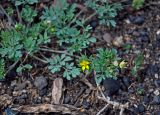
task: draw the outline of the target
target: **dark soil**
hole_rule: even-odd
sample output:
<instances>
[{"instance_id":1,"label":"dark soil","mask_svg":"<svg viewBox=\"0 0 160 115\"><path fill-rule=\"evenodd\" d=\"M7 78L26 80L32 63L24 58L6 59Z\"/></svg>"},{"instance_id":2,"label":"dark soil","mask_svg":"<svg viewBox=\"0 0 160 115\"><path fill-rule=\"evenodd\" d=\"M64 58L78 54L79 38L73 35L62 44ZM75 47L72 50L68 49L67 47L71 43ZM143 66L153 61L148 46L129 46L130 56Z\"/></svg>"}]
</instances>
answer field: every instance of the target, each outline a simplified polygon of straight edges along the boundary
<instances>
[{"instance_id":1,"label":"dark soil","mask_svg":"<svg viewBox=\"0 0 160 115\"><path fill-rule=\"evenodd\" d=\"M142 9L138 10L133 10L129 5L131 4L125 6L116 19L117 20L117 24L116 28L109 28L98 26L97 21L93 20L91 25L94 27L94 31L93 35L98 37L99 41L90 47L91 52L94 52L97 47L103 47L116 48L121 56L129 62L135 57L137 53L141 52L145 55L145 60L143 66L139 71L137 76L132 76L127 74L127 69L120 74L117 81L113 81L107 78L101 86L105 88L104 92L105 96L109 96L113 100L117 102L124 103L129 102L129 108L124 111L124 114L129 115L135 115L139 114L150 115L160 115L160 4L152 4L152 2L157 2L160 0L146 0L146 3ZM0 109L2 113L11 112L10 107L13 106L34 105L39 104L50 104L52 99L52 86L53 82L57 77L57 75L50 74L44 67L39 66L39 67L29 73L26 73L22 75L15 75L14 69L7 77L6 80L0 82ZM81 108L81 112L76 114L89 115L94 115L100 111L104 107L106 103L103 101L98 99L96 95L96 91L91 89L78 78L70 81L63 79L63 98L61 103L74 106L74 107ZM124 43L119 46L111 43L107 43L103 37L105 33L109 33L114 39L119 38L121 35ZM110 105L101 115L115 115L119 114L119 110L115 108L114 109ZM95 83L92 76L88 76L88 81L96 87ZM127 50L123 48L123 44L130 44L132 47L131 49ZM49 112L47 113L52 115L60 113L54 113ZM33 62L36 64L41 65L40 62ZM0 20L3 17L0 12ZM23 112L18 114L24 114Z\"/></svg>"}]
</instances>

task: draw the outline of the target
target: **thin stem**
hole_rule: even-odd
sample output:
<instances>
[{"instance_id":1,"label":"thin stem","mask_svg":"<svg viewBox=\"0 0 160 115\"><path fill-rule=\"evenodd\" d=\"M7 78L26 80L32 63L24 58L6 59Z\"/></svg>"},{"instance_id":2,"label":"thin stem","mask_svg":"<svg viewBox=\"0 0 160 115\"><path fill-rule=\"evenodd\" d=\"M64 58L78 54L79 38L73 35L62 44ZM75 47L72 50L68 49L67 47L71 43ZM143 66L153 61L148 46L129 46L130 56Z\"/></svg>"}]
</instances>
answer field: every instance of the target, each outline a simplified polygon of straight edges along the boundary
<instances>
[{"instance_id":1,"label":"thin stem","mask_svg":"<svg viewBox=\"0 0 160 115\"><path fill-rule=\"evenodd\" d=\"M68 25L70 27L71 24L75 22L78 17L87 9L83 8L75 17Z\"/></svg>"},{"instance_id":2,"label":"thin stem","mask_svg":"<svg viewBox=\"0 0 160 115\"><path fill-rule=\"evenodd\" d=\"M85 23L98 14L95 12L93 13L86 18L83 22L84 23ZM72 27L77 27L79 25L76 25Z\"/></svg>"},{"instance_id":3,"label":"thin stem","mask_svg":"<svg viewBox=\"0 0 160 115\"><path fill-rule=\"evenodd\" d=\"M32 55L33 58L46 64L49 63L45 60L41 59L38 57L34 55Z\"/></svg>"},{"instance_id":4,"label":"thin stem","mask_svg":"<svg viewBox=\"0 0 160 115\"><path fill-rule=\"evenodd\" d=\"M77 58L81 58L79 56L75 55L73 55L65 51L54 50L50 49L41 48L38 50L49 52L62 54L67 54L65 55L71 56Z\"/></svg>"},{"instance_id":5,"label":"thin stem","mask_svg":"<svg viewBox=\"0 0 160 115\"><path fill-rule=\"evenodd\" d=\"M93 13L84 20L84 24L85 23L98 14L95 12Z\"/></svg>"},{"instance_id":6,"label":"thin stem","mask_svg":"<svg viewBox=\"0 0 160 115\"><path fill-rule=\"evenodd\" d=\"M20 60L19 58L17 61L12 64L6 72L5 75L7 75L17 64Z\"/></svg>"}]
</instances>

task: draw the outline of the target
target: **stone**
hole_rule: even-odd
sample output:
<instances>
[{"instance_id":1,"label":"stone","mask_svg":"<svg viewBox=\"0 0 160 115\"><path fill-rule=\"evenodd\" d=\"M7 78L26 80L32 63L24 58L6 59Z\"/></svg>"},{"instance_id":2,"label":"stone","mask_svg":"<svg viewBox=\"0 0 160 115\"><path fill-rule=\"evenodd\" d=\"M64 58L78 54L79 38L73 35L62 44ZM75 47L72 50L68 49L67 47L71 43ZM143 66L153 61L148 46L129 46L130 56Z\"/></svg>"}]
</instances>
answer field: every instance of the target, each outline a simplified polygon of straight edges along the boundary
<instances>
[{"instance_id":1,"label":"stone","mask_svg":"<svg viewBox=\"0 0 160 115\"><path fill-rule=\"evenodd\" d=\"M69 95L66 95L64 99L64 102L62 103L67 104L70 102L71 98Z\"/></svg>"},{"instance_id":2,"label":"stone","mask_svg":"<svg viewBox=\"0 0 160 115\"><path fill-rule=\"evenodd\" d=\"M153 100L153 104L155 104L160 105L160 96L154 96Z\"/></svg>"},{"instance_id":3,"label":"stone","mask_svg":"<svg viewBox=\"0 0 160 115\"><path fill-rule=\"evenodd\" d=\"M20 98L25 99L29 96L26 94L22 94L20 97Z\"/></svg>"},{"instance_id":4,"label":"stone","mask_svg":"<svg viewBox=\"0 0 160 115\"><path fill-rule=\"evenodd\" d=\"M41 90L47 86L48 84L46 78L43 76L39 76L41 77L36 77L34 84L39 90Z\"/></svg>"},{"instance_id":5,"label":"stone","mask_svg":"<svg viewBox=\"0 0 160 115\"><path fill-rule=\"evenodd\" d=\"M145 112L145 108L143 104L139 104L138 107L138 112L141 113Z\"/></svg>"},{"instance_id":6,"label":"stone","mask_svg":"<svg viewBox=\"0 0 160 115\"><path fill-rule=\"evenodd\" d=\"M39 90L39 95L42 96L47 95L47 88L42 88L44 89Z\"/></svg>"},{"instance_id":7,"label":"stone","mask_svg":"<svg viewBox=\"0 0 160 115\"><path fill-rule=\"evenodd\" d=\"M45 77L43 76L39 76L41 77L36 77L34 84L38 89L39 91L39 95L42 96L46 95L47 93L47 87L48 83Z\"/></svg>"},{"instance_id":8,"label":"stone","mask_svg":"<svg viewBox=\"0 0 160 115\"><path fill-rule=\"evenodd\" d=\"M112 42L114 46L118 47L122 47L124 44L123 36L118 36L120 37L115 37L113 41Z\"/></svg>"},{"instance_id":9,"label":"stone","mask_svg":"<svg viewBox=\"0 0 160 115\"><path fill-rule=\"evenodd\" d=\"M111 44L111 43L113 39L113 38L110 33L106 33L103 35L103 39L109 44Z\"/></svg>"},{"instance_id":10,"label":"stone","mask_svg":"<svg viewBox=\"0 0 160 115\"><path fill-rule=\"evenodd\" d=\"M143 102L146 104L147 104L151 101L150 100L148 96L144 96L143 98Z\"/></svg>"},{"instance_id":11,"label":"stone","mask_svg":"<svg viewBox=\"0 0 160 115\"><path fill-rule=\"evenodd\" d=\"M153 93L158 96L160 93L158 89L156 89Z\"/></svg>"},{"instance_id":12,"label":"stone","mask_svg":"<svg viewBox=\"0 0 160 115\"><path fill-rule=\"evenodd\" d=\"M90 26L94 29L98 26L98 24L97 20L93 20L90 22Z\"/></svg>"},{"instance_id":13,"label":"stone","mask_svg":"<svg viewBox=\"0 0 160 115\"><path fill-rule=\"evenodd\" d=\"M103 85L105 89L105 93L103 93L107 96L111 96L117 94L120 88L120 85L118 81L110 78L108 78L103 81Z\"/></svg>"},{"instance_id":14,"label":"stone","mask_svg":"<svg viewBox=\"0 0 160 115\"><path fill-rule=\"evenodd\" d=\"M32 100L34 104L38 104L42 103L42 98L40 97L36 97Z\"/></svg>"},{"instance_id":15,"label":"stone","mask_svg":"<svg viewBox=\"0 0 160 115\"><path fill-rule=\"evenodd\" d=\"M122 80L125 86L128 87L130 86L130 78L127 77L123 77Z\"/></svg>"},{"instance_id":16,"label":"stone","mask_svg":"<svg viewBox=\"0 0 160 115\"><path fill-rule=\"evenodd\" d=\"M87 100L83 100L82 105L84 109L89 109L90 105L88 101L87 103Z\"/></svg>"},{"instance_id":17,"label":"stone","mask_svg":"<svg viewBox=\"0 0 160 115\"><path fill-rule=\"evenodd\" d=\"M160 78L159 80L155 80L154 83L156 87L160 87Z\"/></svg>"},{"instance_id":18,"label":"stone","mask_svg":"<svg viewBox=\"0 0 160 115\"><path fill-rule=\"evenodd\" d=\"M131 22L131 23L139 25L142 25L144 23L145 19L143 15L138 16L134 16L130 15L129 18L129 19Z\"/></svg>"},{"instance_id":19,"label":"stone","mask_svg":"<svg viewBox=\"0 0 160 115\"><path fill-rule=\"evenodd\" d=\"M24 83L17 84L17 87L16 85L15 90L22 90L26 88L27 84L27 82L22 82Z\"/></svg>"}]
</instances>

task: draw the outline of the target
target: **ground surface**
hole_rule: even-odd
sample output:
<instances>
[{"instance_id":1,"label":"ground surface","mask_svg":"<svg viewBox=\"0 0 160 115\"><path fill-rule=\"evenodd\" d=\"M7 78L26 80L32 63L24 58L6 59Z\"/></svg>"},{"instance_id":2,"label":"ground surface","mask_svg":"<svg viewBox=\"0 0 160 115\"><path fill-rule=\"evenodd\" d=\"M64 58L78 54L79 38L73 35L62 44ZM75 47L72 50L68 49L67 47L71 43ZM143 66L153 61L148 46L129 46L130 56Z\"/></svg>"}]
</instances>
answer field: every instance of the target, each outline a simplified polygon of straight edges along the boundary
<instances>
[{"instance_id":1,"label":"ground surface","mask_svg":"<svg viewBox=\"0 0 160 115\"><path fill-rule=\"evenodd\" d=\"M117 81L107 80L101 85L106 88L104 94L106 95L110 93L111 100L118 102L123 103L129 102L129 107L123 113L128 115L147 114L151 114L160 115L160 4L152 4L153 2L157 2L160 0L154 0L152 1L148 0L143 8L139 10L132 10L127 4L124 8L119 14L117 18L117 24L116 28L110 29L98 26L97 25L95 29L93 35L98 37L99 41L92 46L89 50L94 51L98 47L103 47L116 48L121 56L125 58L128 62L134 57L137 52L143 52L145 59L143 66L139 72L137 76L129 76L126 71L128 70L122 71ZM15 75L11 74L7 79L7 81L0 82L0 110L4 111L7 107L14 106L22 106L27 105L27 107L34 105L34 106L38 105L50 104L52 99L52 88L53 82L57 76L49 73L43 67L39 66L35 71L34 69L31 73L27 73L22 76L16 78L10 79L10 78ZM85 83L81 81L78 78L71 81L63 80L63 89L58 89L63 92L61 98L62 98L60 103L66 104L68 108L81 108L79 113L84 114L82 115L88 114L93 115L97 113L107 104L103 101L98 99L97 95L97 91L89 88ZM122 47L118 47L111 43L105 41L109 40L104 35L108 36L111 35L113 40L122 36L124 44L129 44L133 47L126 51ZM119 113L119 109L113 108L110 106L101 114L111 115L115 115ZM92 85L96 87L95 83L91 75L87 79ZM114 89L118 89L118 93L112 92ZM41 65L40 62L32 62L38 65ZM91 25L98 22L91 21ZM47 110L51 114L55 114L50 112L52 110ZM63 107L60 111L64 109ZM114 84L114 86L110 85Z\"/></svg>"}]
</instances>

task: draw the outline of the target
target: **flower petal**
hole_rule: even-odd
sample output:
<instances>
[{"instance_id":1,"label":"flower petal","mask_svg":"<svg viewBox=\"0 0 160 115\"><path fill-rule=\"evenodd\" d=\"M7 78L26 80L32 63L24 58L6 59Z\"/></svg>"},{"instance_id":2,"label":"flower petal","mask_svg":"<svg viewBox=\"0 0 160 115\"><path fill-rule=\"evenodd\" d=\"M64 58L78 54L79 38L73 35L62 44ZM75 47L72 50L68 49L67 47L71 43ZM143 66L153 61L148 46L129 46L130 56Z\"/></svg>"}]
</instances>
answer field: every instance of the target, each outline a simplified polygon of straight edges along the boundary
<instances>
[{"instance_id":1,"label":"flower petal","mask_svg":"<svg viewBox=\"0 0 160 115\"><path fill-rule=\"evenodd\" d=\"M85 66L82 66L82 70L84 71L85 70Z\"/></svg>"},{"instance_id":2,"label":"flower petal","mask_svg":"<svg viewBox=\"0 0 160 115\"><path fill-rule=\"evenodd\" d=\"M89 70L89 66L87 65L86 64L86 69Z\"/></svg>"}]
</instances>

